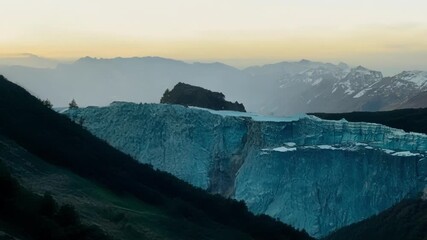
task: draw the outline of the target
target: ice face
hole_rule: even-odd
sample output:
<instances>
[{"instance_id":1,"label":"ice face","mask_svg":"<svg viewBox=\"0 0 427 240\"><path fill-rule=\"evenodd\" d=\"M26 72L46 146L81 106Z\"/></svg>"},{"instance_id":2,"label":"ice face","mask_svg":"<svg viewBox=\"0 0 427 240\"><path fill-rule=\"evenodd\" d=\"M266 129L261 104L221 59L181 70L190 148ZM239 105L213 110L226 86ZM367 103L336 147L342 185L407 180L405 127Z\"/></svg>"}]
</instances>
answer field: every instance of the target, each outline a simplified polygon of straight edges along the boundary
<instances>
[{"instance_id":1,"label":"ice face","mask_svg":"<svg viewBox=\"0 0 427 240\"><path fill-rule=\"evenodd\" d=\"M107 107L98 108L94 107L70 110L64 113L102 139L141 162L150 164L155 168L169 172L181 179L211 192L245 201L250 210L256 213L264 213L299 228L303 228L316 237L322 236L338 228L363 219L384 210L409 195L422 191L427 181L427 135L410 133L376 124L366 123L352 123L345 121L328 121L304 115L293 117L269 117L248 113L216 111L172 105L117 103Z\"/></svg>"}]
</instances>

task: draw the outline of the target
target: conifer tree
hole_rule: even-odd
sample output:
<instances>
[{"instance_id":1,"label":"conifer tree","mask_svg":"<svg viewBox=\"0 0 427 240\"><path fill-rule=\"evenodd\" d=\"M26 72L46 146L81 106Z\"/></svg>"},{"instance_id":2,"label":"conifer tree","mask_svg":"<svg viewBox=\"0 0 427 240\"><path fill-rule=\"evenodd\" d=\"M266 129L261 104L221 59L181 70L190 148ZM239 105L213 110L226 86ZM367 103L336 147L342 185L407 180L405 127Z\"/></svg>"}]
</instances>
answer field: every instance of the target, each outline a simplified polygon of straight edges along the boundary
<instances>
[{"instance_id":1,"label":"conifer tree","mask_svg":"<svg viewBox=\"0 0 427 240\"><path fill-rule=\"evenodd\" d=\"M52 108L53 106L49 99L45 99L47 100L43 100L41 101L43 105L44 105L49 108Z\"/></svg>"},{"instance_id":2,"label":"conifer tree","mask_svg":"<svg viewBox=\"0 0 427 240\"><path fill-rule=\"evenodd\" d=\"M76 103L75 99L71 99L73 100L69 103L69 108L72 109L77 109L78 107L77 103Z\"/></svg>"}]
</instances>

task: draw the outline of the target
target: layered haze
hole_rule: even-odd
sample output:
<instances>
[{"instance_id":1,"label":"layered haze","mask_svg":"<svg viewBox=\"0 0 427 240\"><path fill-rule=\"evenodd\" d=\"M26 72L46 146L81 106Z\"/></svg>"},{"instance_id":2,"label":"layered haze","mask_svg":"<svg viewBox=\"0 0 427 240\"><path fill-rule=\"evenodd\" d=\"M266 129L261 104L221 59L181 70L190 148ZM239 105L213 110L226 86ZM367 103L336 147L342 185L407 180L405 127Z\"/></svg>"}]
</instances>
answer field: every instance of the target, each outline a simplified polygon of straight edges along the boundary
<instances>
[{"instance_id":1,"label":"layered haze","mask_svg":"<svg viewBox=\"0 0 427 240\"><path fill-rule=\"evenodd\" d=\"M219 61L238 67L282 61L294 61L303 58L319 61L344 61L352 65L362 64L368 67L380 70L387 75L392 75L404 70L427 69L427 20L425 16L426 2L421 0L370 1L366 0L355 1L349 0L342 1L332 0L323 1L307 0L300 1L256 0L213 1L201 0L172 1L168 0L152 1L136 1L132 0L116 1L55 1L51 0L35 1L16 0L1 3L2 13L0 27L2 34L0 38L0 56L22 53L31 53L50 58L65 59L87 56L110 58L114 57L155 56L195 61Z\"/></svg>"},{"instance_id":2,"label":"layered haze","mask_svg":"<svg viewBox=\"0 0 427 240\"><path fill-rule=\"evenodd\" d=\"M385 76L382 72L361 66L353 66L343 63L336 64L305 60L291 62L287 61L259 66L252 66L244 69L240 69L218 62L211 63L189 62L158 57L128 58L98 58L84 57L72 63L61 63L55 68L36 68L20 66L0 66L0 72L13 81L24 87L41 99L49 99L55 107L65 107L74 98L80 106L105 106L114 101L122 101L150 103L158 103L166 89L171 89L180 82L202 87L214 91L224 93L228 101L242 102L248 111L272 115L290 115L311 112L381 111L409 107L414 108L427 107L427 71L404 71L391 77Z\"/></svg>"}]
</instances>

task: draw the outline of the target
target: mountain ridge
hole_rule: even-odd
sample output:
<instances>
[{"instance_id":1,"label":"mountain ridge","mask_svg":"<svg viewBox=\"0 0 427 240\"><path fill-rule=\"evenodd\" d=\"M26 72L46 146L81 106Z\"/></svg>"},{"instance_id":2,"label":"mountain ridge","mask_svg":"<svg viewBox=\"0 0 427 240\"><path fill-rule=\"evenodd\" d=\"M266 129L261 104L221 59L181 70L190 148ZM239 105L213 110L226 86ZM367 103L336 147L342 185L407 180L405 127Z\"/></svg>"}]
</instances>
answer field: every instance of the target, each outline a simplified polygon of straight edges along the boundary
<instances>
[{"instance_id":1,"label":"mountain ridge","mask_svg":"<svg viewBox=\"0 0 427 240\"><path fill-rule=\"evenodd\" d=\"M286 115L310 112L378 111L398 109L406 106L417 107L427 107L423 92L427 91L427 73L422 71L405 71L390 77L385 77L379 72L361 66L351 67L343 63L335 64L303 60L296 62L283 62L246 68L241 70L222 63L194 63L159 57L145 57L101 59L86 57L69 64L61 64L55 69L35 69L24 67L0 67L0 71L14 81L20 84L43 99L48 98L56 106L66 106L73 98L82 106L94 105L105 106L114 101L144 102L148 103L157 102L165 89L180 82L198 86L218 92L222 92L229 97L231 101L243 101L248 111L278 115ZM418 100L410 100L417 96Z\"/></svg>"}]
</instances>

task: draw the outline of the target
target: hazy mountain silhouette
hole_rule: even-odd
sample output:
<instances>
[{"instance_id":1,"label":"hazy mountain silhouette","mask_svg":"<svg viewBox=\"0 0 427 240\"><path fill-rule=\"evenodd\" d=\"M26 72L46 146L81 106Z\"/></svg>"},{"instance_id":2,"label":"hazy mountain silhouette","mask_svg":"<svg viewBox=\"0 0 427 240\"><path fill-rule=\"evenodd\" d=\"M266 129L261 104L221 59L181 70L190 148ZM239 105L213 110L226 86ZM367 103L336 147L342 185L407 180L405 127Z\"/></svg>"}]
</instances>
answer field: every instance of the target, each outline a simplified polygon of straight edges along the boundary
<instances>
[{"instance_id":1,"label":"hazy mountain silhouette","mask_svg":"<svg viewBox=\"0 0 427 240\"><path fill-rule=\"evenodd\" d=\"M217 92L223 92L230 101L244 102L248 111L277 115L286 115L307 112L328 112L389 110L406 107L427 107L426 95L421 93L427 91L427 73L419 71L407 71L392 77L385 77L379 72L359 66L352 68L343 63L337 64L325 63L302 60L298 62L286 62L250 67L242 70L220 63L192 63L157 57L101 59L86 57L69 64L59 64L55 69L14 66L0 67L0 71L12 81L21 85L42 99L48 98L57 107L65 106L74 98L80 106L95 105L107 105L114 101L147 102L158 102L165 89L170 89L179 82L199 86Z\"/></svg>"}]
</instances>

